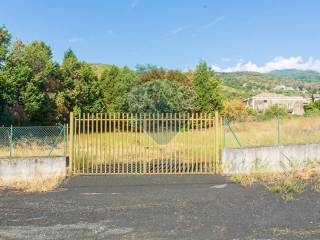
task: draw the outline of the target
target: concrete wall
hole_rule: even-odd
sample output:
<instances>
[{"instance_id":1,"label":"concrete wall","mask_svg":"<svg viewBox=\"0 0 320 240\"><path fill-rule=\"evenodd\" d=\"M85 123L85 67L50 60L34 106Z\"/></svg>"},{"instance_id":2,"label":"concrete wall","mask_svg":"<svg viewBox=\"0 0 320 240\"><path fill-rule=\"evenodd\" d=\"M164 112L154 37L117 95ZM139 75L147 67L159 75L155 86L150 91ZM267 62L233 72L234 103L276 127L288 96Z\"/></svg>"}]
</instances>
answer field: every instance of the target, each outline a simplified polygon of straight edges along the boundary
<instances>
[{"instance_id":1,"label":"concrete wall","mask_svg":"<svg viewBox=\"0 0 320 240\"><path fill-rule=\"evenodd\" d=\"M302 99L293 100L285 98L267 98L265 99L253 99L253 101L254 109L259 112L262 112L269 108L273 106L280 106L287 109L289 113L300 115L304 114L304 100Z\"/></svg>"},{"instance_id":2,"label":"concrete wall","mask_svg":"<svg viewBox=\"0 0 320 240\"><path fill-rule=\"evenodd\" d=\"M13 159L5 158L0 158L0 180L4 182L17 181L29 181L35 178L40 178L38 177L44 178L56 176L62 177L66 176L66 157L18 157Z\"/></svg>"},{"instance_id":3,"label":"concrete wall","mask_svg":"<svg viewBox=\"0 0 320 240\"><path fill-rule=\"evenodd\" d=\"M224 174L237 173L245 173L253 170L272 171L283 171L294 168L301 169L312 163L320 164L320 144L298 144L294 145L285 145L267 146L244 148L226 148L222 150L222 170Z\"/></svg>"},{"instance_id":4,"label":"concrete wall","mask_svg":"<svg viewBox=\"0 0 320 240\"><path fill-rule=\"evenodd\" d=\"M251 108L259 112L262 112L271 107L276 105L279 106L286 108L288 112L293 114L300 115L304 114L304 104L308 101L304 98L299 96L260 96L258 95L245 100L244 103L245 103L247 107Z\"/></svg>"}]
</instances>

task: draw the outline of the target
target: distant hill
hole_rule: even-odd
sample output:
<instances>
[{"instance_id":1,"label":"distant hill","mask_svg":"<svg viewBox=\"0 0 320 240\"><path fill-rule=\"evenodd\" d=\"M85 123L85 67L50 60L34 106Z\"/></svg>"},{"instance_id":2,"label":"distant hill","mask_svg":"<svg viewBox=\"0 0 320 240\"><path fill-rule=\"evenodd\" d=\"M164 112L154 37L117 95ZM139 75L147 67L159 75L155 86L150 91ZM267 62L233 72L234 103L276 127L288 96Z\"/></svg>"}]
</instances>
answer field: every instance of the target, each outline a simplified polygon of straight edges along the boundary
<instances>
[{"instance_id":1,"label":"distant hill","mask_svg":"<svg viewBox=\"0 0 320 240\"><path fill-rule=\"evenodd\" d=\"M320 72L313 71L309 70L306 71L294 69L287 69L285 70L275 70L268 73L269 75L278 76L289 78L293 79L298 80L309 82L320 81Z\"/></svg>"},{"instance_id":2,"label":"distant hill","mask_svg":"<svg viewBox=\"0 0 320 240\"><path fill-rule=\"evenodd\" d=\"M305 71L294 69L289 69L285 70L276 70L268 73L248 72L236 72L228 73L224 72L216 74L221 77L222 83L221 89L225 98L228 99L233 99L235 98L242 99L264 92L271 92L289 95L294 95L309 96L313 93L320 92L320 73L315 71ZM103 71L111 67L109 64L91 64L92 68L97 74L100 77Z\"/></svg>"},{"instance_id":3,"label":"distant hill","mask_svg":"<svg viewBox=\"0 0 320 240\"><path fill-rule=\"evenodd\" d=\"M230 97L232 96L236 98L243 98L246 94L251 96L265 91L279 93L287 95L296 95L309 96L313 93L320 91L320 73L312 71L306 71L296 70L279 70L268 73L246 72L218 73L218 74L222 79L223 85L229 87L224 89L225 95Z\"/></svg>"}]
</instances>

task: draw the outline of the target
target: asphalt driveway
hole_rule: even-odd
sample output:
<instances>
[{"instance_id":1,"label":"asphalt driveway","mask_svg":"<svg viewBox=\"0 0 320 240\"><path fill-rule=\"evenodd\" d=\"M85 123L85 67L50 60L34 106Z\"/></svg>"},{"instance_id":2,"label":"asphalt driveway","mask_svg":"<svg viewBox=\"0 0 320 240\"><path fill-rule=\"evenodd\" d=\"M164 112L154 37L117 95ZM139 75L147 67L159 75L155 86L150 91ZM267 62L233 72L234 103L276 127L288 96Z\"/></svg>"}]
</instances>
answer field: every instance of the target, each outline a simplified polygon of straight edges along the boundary
<instances>
[{"instance_id":1,"label":"asphalt driveway","mask_svg":"<svg viewBox=\"0 0 320 240\"><path fill-rule=\"evenodd\" d=\"M100 176L74 177L69 179L59 188L55 191L44 193L27 193L10 190L0 191L0 239L30 239L34 240L47 239L194 239L320 239L320 194L309 191L296 196L296 200L290 203L286 203L276 194L267 192L260 186L245 188L237 184L230 183L225 177L208 175L182 176L162 176Z\"/></svg>"}]
</instances>

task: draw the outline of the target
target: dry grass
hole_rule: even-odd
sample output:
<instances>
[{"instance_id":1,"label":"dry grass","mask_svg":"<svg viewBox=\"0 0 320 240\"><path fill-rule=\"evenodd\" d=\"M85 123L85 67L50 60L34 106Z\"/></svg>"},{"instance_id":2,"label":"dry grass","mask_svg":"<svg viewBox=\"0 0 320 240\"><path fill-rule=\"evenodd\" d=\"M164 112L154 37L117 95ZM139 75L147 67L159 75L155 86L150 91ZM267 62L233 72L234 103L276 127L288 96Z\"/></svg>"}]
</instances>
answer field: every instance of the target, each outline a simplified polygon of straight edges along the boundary
<instances>
[{"instance_id":1,"label":"dry grass","mask_svg":"<svg viewBox=\"0 0 320 240\"><path fill-rule=\"evenodd\" d=\"M312 117L305 117L289 119L280 119L280 130L281 144L313 143L320 143L320 116ZM277 123L276 118L272 120L264 121L258 121L236 122L231 124L231 127L236 134L239 139L242 146L251 146L268 145L272 145L277 143ZM233 137L231 131L227 128L226 141L226 146L229 147L238 147L238 146Z\"/></svg>"},{"instance_id":2,"label":"dry grass","mask_svg":"<svg viewBox=\"0 0 320 240\"><path fill-rule=\"evenodd\" d=\"M271 173L269 172L253 172L246 174L237 174L230 176L231 181L235 182L247 187L250 187L256 183L259 183L264 185L267 191L281 194L282 199L287 202L294 200L294 193L302 193L308 186L315 192L320 192L320 168L312 166L303 170L294 170L286 172Z\"/></svg>"},{"instance_id":3,"label":"dry grass","mask_svg":"<svg viewBox=\"0 0 320 240\"><path fill-rule=\"evenodd\" d=\"M77 135L74 140L75 151L74 153L75 157L94 163L109 163L114 161L115 158L118 163L130 161L171 159L172 158L187 162L193 160L191 159L204 162L214 158L214 140L215 134L213 129L206 129L208 130L173 133L167 132L150 134L129 132L125 133L120 132L110 133L109 132L100 134L96 133L92 134L83 134Z\"/></svg>"},{"instance_id":4,"label":"dry grass","mask_svg":"<svg viewBox=\"0 0 320 240\"><path fill-rule=\"evenodd\" d=\"M8 182L0 181L0 190L3 189L15 189L22 190L26 192L45 192L53 190L61 184L64 178L59 176L55 176L51 177L45 177L47 178L41 177L37 177L29 181L20 181L22 180L16 181L12 181Z\"/></svg>"},{"instance_id":5,"label":"dry grass","mask_svg":"<svg viewBox=\"0 0 320 240\"><path fill-rule=\"evenodd\" d=\"M102 154L108 158L108 153L112 159L114 155L119 161L123 158L134 156L140 153L143 154L146 150L152 157L163 153L167 155L193 152L195 156L202 152L210 158L213 153L212 149L214 145L214 128L208 129L187 131L182 131L178 133L169 132L150 134L141 134L132 132L122 133L121 132L97 134L96 133L87 135L83 134L78 135L75 139L75 145L80 147L79 153L92 151L95 156L96 148L100 155L100 148L107 152ZM305 117L290 119L285 119L280 121L280 128L281 144L312 143L320 143L320 116L312 117ZM231 127L238 137L242 146L249 146L272 145L277 143L277 121L275 120L261 121L233 122ZM48 156L51 146L44 145L41 141L31 143L27 141L16 142L13 151L13 156ZM230 130L226 127L226 147L239 147ZM52 156L58 156L63 155L64 151L63 143L59 143L52 153ZM0 156L9 156L9 147L2 147L0 150Z\"/></svg>"},{"instance_id":6,"label":"dry grass","mask_svg":"<svg viewBox=\"0 0 320 240\"><path fill-rule=\"evenodd\" d=\"M42 143L32 142L26 142L24 141L20 142L16 142L12 151L12 156L17 157L38 156L48 156L52 146L46 145ZM51 156L62 156L64 152L64 145L63 143L59 143L51 152ZM10 153L9 151L9 147L1 147L0 150L0 156L3 157L8 157Z\"/></svg>"}]
</instances>

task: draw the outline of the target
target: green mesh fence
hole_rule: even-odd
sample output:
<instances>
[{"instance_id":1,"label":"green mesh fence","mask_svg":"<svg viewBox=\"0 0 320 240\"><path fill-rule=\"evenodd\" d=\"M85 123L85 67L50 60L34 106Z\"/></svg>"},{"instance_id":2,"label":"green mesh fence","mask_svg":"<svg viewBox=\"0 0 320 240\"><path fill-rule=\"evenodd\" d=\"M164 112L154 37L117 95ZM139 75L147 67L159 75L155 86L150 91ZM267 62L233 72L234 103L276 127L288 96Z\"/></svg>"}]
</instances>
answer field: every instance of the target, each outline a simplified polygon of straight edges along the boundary
<instances>
[{"instance_id":1,"label":"green mesh fence","mask_svg":"<svg viewBox=\"0 0 320 240\"><path fill-rule=\"evenodd\" d=\"M224 121L224 147L238 148L245 147L252 147L268 145L289 144L301 144L320 143L320 116L316 115L317 116L295 116L275 117L267 119L258 119L252 118L245 121L231 121L225 118Z\"/></svg>"},{"instance_id":2,"label":"green mesh fence","mask_svg":"<svg viewBox=\"0 0 320 240\"><path fill-rule=\"evenodd\" d=\"M0 127L0 157L15 157L38 156L66 156L66 126L33 126L31 127Z\"/></svg>"}]
</instances>

